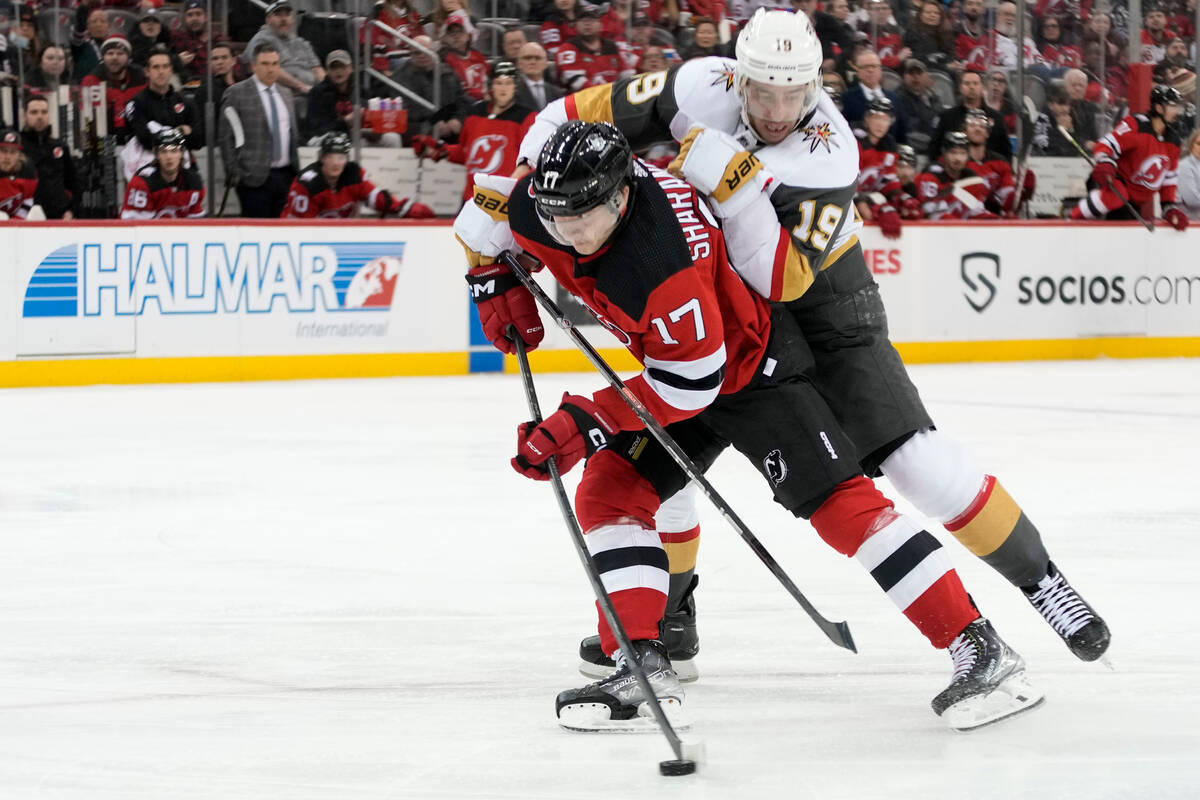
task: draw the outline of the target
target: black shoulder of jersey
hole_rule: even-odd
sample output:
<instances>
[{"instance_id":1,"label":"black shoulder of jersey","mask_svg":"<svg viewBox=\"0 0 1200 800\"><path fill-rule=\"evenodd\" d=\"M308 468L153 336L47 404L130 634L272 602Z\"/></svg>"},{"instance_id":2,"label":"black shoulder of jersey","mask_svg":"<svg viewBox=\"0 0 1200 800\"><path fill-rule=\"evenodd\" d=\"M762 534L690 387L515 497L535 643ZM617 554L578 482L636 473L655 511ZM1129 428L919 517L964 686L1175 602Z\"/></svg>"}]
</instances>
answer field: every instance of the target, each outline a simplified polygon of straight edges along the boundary
<instances>
[{"instance_id":1,"label":"black shoulder of jersey","mask_svg":"<svg viewBox=\"0 0 1200 800\"><path fill-rule=\"evenodd\" d=\"M198 171L193 168L181 170L181 178L178 188L189 190L199 190L204 188L203 180Z\"/></svg>"},{"instance_id":2,"label":"black shoulder of jersey","mask_svg":"<svg viewBox=\"0 0 1200 800\"><path fill-rule=\"evenodd\" d=\"M898 143L891 133L887 133L877 142L873 145L867 145L871 148L883 152L890 152L894 153L898 152Z\"/></svg>"},{"instance_id":3,"label":"black shoulder of jersey","mask_svg":"<svg viewBox=\"0 0 1200 800\"><path fill-rule=\"evenodd\" d=\"M38 178L36 169L32 162L28 159L26 159L16 174L16 177L24 179L34 179Z\"/></svg>"},{"instance_id":4,"label":"black shoulder of jersey","mask_svg":"<svg viewBox=\"0 0 1200 800\"><path fill-rule=\"evenodd\" d=\"M575 276L594 279L596 289L631 318L640 320L652 292L672 276L693 265L686 239L666 194L651 175L639 166L635 171L634 183L624 219L618 227L609 246L599 254L582 262L575 260ZM510 223L514 231L524 237L574 257L574 251L554 240L545 229L538 218L531 192L531 175L527 175L517 183L510 197Z\"/></svg>"},{"instance_id":5,"label":"black shoulder of jersey","mask_svg":"<svg viewBox=\"0 0 1200 800\"><path fill-rule=\"evenodd\" d=\"M994 161L1001 161L1007 163L1011 160L1003 154L993 150L986 150L983 161L985 162Z\"/></svg>"},{"instance_id":6,"label":"black shoulder of jersey","mask_svg":"<svg viewBox=\"0 0 1200 800\"><path fill-rule=\"evenodd\" d=\"M339 177L338 184L339 189L361 183L363 179L363 171L361 166L356 162L349 161L346 165L342 173Z\"/></svg>"},{"instance_id":7,"label":"black shoulder of jersey","mask_svg":"<svg viewBox=\"0 0 1200 800\"><path fill-rule=\"evenodd\" d=\"M151 162L136 170L135 177L141 177L151 192L157 191L167 187L155 162Z\"/></svg>"},{"instance_id":8,"label":"black shoulder of jersey","mask_svg":"<svg viewBox=\"0 0 1200 800\"><path fill-rule=\"evenodd\" d=\"M512 122L519 124L523 123L530 113L534 113L535 109L516 103L495 117L497 120ZM485 111L484 116L488 116Z\"/></svg>"}]
</instances>

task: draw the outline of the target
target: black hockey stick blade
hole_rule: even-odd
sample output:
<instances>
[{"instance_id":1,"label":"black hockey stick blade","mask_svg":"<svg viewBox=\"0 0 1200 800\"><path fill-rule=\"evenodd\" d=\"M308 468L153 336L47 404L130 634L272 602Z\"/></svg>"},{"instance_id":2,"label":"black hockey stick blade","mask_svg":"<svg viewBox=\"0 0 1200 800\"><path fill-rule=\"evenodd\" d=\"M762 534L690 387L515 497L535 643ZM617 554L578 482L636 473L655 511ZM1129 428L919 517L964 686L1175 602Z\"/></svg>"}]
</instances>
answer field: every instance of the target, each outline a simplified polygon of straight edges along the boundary
<instances>
[{"instance_id":1,"label":"black hockey stick blade","mask_svg":"<svg viewBox=\"0 0 1200 800\"><path fill-rule=\"evenodd\" d=\"M659 704L658 697L636 656L634 649L603 585L599 572L587 548L583 534L562 481L554 457L546 461L555 496L577 554L581 561L601 610L626 658L627 663L648 700L647 704L671 747L676 759L662 764L690 765L690 769L680 766L683 771L662 771L663 775L691 774L696 768L695 762L684 758L684 744ZM531 417L536 425L543 419L523 339L513 325L508 328L509 338L513 341Z\"/></svg>"},{"instance_id":2,"label":"black hockey stick blade","mask_svg":"<svg viewBox=\"0 0 1200 800\"><path fill-rule=\"evenodd\" d=\"M557 305L535 281L511 253L503 253L502 259L546 311L633 411L654 437L668 452L688 477L697 484L710 501L831 642L853 652L857 651L847 623L843 622L834 623L823 616L804 595L765 547L695 465L690 458L652 415L584 336L578 331Z\"/></svg>"}]
</instances>

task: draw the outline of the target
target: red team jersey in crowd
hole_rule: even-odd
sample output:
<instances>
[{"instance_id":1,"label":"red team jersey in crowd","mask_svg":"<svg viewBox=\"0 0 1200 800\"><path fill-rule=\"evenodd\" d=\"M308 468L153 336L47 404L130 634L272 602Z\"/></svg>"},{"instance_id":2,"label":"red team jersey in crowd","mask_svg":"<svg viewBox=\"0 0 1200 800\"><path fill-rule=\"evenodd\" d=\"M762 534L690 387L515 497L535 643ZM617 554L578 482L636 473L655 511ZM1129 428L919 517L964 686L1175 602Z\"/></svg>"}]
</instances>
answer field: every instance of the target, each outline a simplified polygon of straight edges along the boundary
<instances>
[{"instance_id":1,"label":"red team jersey in crowd","mask_svg":"<svg viewBox=\"0 0 1200 800\"><path fill-rule=\"evenodd\" d=\"M768 342L771 314L767 302L751 291L729 264L721 232L704 201L688 183L639 162L634 166L636 190L619 234L598 253L577 259L575 252L553 240L536 217L529 174L517 183L509 199L512 227L517 243L544 263L562 286L582 300L605 328L609 329L647 369L627 383L628 388L663 425L694 416L712 401L707 398L717 384L721 395L741 390L753 378ZM592 399L624 430L639 430L643 424L611 387L596 392ZM692 376L688 382L659 380L654 376L659 368L674 374Z\"/></svg>"},{"instance_id":2,"label":"red team jersey in crowd","mask_svg":"<svg viewBox=\"0 0 1200 800\"><path fill-rule=\"evenodd\" d=\"M1161 192L1160 201L1165 204L1177 202L1177 169L1180 152L1180 140L1172 128L1168 128L1161 139L1154 133L1150 119L1144 115L1136 114L1125 118L1094 146L1093 155L1098 164L1105 163L1115 164L1120 181L1127 187L1129 198L1136 206L1150 202L1156 192Z\"/></svg>"},{"instance_id":3,"label":"red team jersey in crowd","mask_svg":"<svg viewBox=\"0 0 1200 800\"><path fill-rule=\"evenodd\" d=\"M349 218L357 215L358 205L361 202L378 211L386 210L383 206L387 196L369 180L365 171L355 162L347 163L335 186L331 187L321 174L319 161L306 166L293 182L281 218Z\"/></svg>"},{"instance_id":4,"label":"red team jersey in crowd","mask_svg":"<svg viewBox=\"0 0 1200 800\"><path fill-rule=\"evenodd\" d=\"M552 18L542 23L539 35L540 43L547 52L551 60L555 58L559 48L563 43L577 36L573 21L569 21L564 18Z\"/></svg>"},{"instance_id":5,"label":"red team jersey in crowd","mask_svg":"<svg viewBox=\"0 0 1200 800\"><path fill-rule=\"evenodd\" d=\"M151 163L138 170L127 185L121 219L195 218L204 216L205 189L202 180L193 170L180 168L174 181L169 183L164 179L156 164Z\"/></svg>"},{"instance_id":6,"label":"red team jersey in crowd","mask_svg":"<svg viewBox=\"0 0 1200 800\"><path fill-rule=\"evenodd\" d=\"M490 70L487 60L483 54L475 50L468 50L465 56L452 51L447 51L444 57L444 62L453 69L461 82L467 95L474 100L482 100L486 98Z\"/></svg>"},{"instance_id":7,"label":"red team jersey in crowd","mask_svg":"<svg viewBox=\"0 0 1200 800\"><path fill-rule=\"evenodd\" d=\"M555 57L556 68L560 79L567 87L569 91L577 91L584 88L615 82L627 69L616 43L606 39L600 39L600 51L595 53L587 49L582 41L577 37L561 44Z\"/></svg>"},{"instance_id":8,"label":"red team jersey in crowd","mask_svg":"<svg viewBox=\"0 0 1200 800\"><path fill-rule=\"evenodd\" d=\"M988 150L980 159L970 158L967 167L983 179L986 189L985 201L989 211L997 213L1014 211L1019 194L1016 190L1011 164L1005 156Z\"/></svg>"},{"instance_id":9,"label":"red team jersey in crowd","mask_svg":"<svg viewBox=\"0 0 1200 800\"><path fill-rule=\"evenodd\" d=\"M1079 68L1082 63L1082 55L1079 48L1069 45L1056 45L1048 43L1044 45L1039 57L1041 62L1050 67Z\"/></svg>"},{"instance_id":10,"label":"red team jersey in crowd","mask_svg":"<svg viewBox=\"0 0 1200 800\"><path fill-rule=\"evenodd\" d=\"M957 179L950 178L941 165L934 165L928 171L917 175L915 181L916 190L926 219L966 219L981 216L991 216L986 207L987 187L985 181L970 168L964 168Z\"/></svg>"},{"instance_id":11,"label":"red team jersey in crowd","mask_svg":"<svg viewBox=\"0 0 1200 800\"><path fill-rule=\"evenodd\" d=\"M874 39L874 47L883 67L898 71L902 66L902 60L899 55L904 47L900 31L891 25L886 26L879 26L877 35ZM870 36L871 30L870 26L866 26L861 30Z\"/></svg>"},{"instance_id":12,"label":"red team jersey in crowd","mask_svg":"<svg viewBox=\"0 0 1200 800\"><path fill-rule=\"evenodd\" d=\"M34 197L38 182L35 168L27 161L13 174L0 174L0 210L13 219L26 219L34 203Z\"/></svg>"},{"instance_id":13,"label":"red team jersey in crowd","mask_svg":"<svg viewBox=\"0 0 1200 800\"><path fill-rule=\"evenodd\" d=\"M471 198L473 187L472 175L479 173L509 175L515 170L520 143L538 113L522 106L513 106L498 115L473 114L465 118L458 144L446 146L447 158L452 162L465 165L468 177L463 195L464 200Z\"/></svg>"},{"instance_id":14,"label":"red team jersey in crowd","mask_svg":"<svg viewBox=\"0 0 1200 800\"><path fill-rule=\"evenodd\" d=\"M100 84L104 83L108 115L109 134L117 136L119 141L123 142L127 134L126 109L128 104L146 85L145 73L138 67L131 64L127 67L123 80L113 81L109 79L105 66L101 64L92 72L82 78L81 87L91 87L91 91L99 91ZM91 103L98 105L94 98Z\"/></svg>"}]
</instances>

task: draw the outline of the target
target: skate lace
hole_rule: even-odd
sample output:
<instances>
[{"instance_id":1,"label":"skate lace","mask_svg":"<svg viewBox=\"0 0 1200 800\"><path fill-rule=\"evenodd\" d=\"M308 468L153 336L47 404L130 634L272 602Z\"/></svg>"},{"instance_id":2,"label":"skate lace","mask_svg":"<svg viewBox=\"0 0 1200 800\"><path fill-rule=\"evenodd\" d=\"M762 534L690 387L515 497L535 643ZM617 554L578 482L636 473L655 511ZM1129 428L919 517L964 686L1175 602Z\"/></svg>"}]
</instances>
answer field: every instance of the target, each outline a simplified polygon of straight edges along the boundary
<instances>
[{"instance_id":1,"label":"skate lace","mask_svg":"<svg viewBox=\"0 0 1200 800\"><path fill-rule=\"evenodd\" d=\"M1029 596L1030 601L1044 618L1059 635L1065 637L1073 635L1094 618L1087 606L1060 574L1056 574L1045 586L1040 586L1036 592Z\"/></svg>"},{"instance_id":2,"label":"skate lace","mask_svg":"<svg viewBox=\"0 0 1200 800\"><path fill-rule=\"evenodd\" d=\"M973 638L966 633L958 635L948 649L954 665L954 671L950 682L953 683L968 674L975 664L978 658L979 650Z\"/></svg>"}]
</instances>

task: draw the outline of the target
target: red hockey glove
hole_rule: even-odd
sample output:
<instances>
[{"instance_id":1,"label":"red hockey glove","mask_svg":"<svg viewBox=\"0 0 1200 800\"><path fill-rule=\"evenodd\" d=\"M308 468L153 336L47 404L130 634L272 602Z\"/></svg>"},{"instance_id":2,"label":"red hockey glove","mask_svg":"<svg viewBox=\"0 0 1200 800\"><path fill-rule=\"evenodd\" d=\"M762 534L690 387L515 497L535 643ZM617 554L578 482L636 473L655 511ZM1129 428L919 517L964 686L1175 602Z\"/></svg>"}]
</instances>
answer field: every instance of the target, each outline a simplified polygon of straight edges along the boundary
<instances>
[{"instance_id":1,"label":"red hockey glove","mask_svg":"<svg viewBox=\"0 0 1200 800\"><path fill-rule=\"evenodd\" d=\"M497 262L478 266L469 270L467 278L479 315L484 334L498 350L510 354L515 353L515 347L508 335L509 325L514 326L525 343L527 350L535 350L545 336L534 297L505 264Z\"/></svg>"},{"instance_id":2,"label":"red hockey glove","mask_svg":"<svg viewBox=\"0 0 1200 800\"><path fill-rule=\"evenodd\" d=\"M589 398L564 393L559 409L537 426L530 422L522 423L518 428L518 452L510 462L516 471L534 480L549 480L548 458L555 457L560 474L565 474L581 460L608 446L610 440L619 430Z\"/></svg>"},{"instance_id":3,"label":"red hockey glove","mask_svg":"<svg viewBox=\"0 0 1200 800\"><path fill-rule=\"evenodd\" d=\"M1033 170L1027 170L1025 174L1021 191L1020 198L1018 202L1018 206L1026 202L1031 199L1036 189L1036 178Z\"/></svg>"},{"instance_id":4,"label":"red hockey glove","mask_svg":"<svg viewBox=\"0 0 1200 800\"><path fill-rule=\"evenodd\" d=\"M417 157L431 158L435 161L439 161L447 155L446 146L438 140L431 136L425 135L414 135L410 140L412 148Z\"/></svg>"},{"instance_id":5,"label":"red hockey glove","mask_svg":"<svg viewBox=\"0 0 1200 800\"><path fill-rule=\"evenodd\" d=\"M410 200L401 200L399 209L397 213L402 217L408 219L425 219L434 218L436 214L433 209L424 204Z\"/></svg>"},{"instance_id":6,"label":"red hockey glove","mask_svg":"<svg viewBox=\"0 0 1200 800\"><path fill-rule=\"evenodd\" d=\"M923 216L923 211L920 200L918 198L907 196L901 202L900 214L903 219L921 219Z\"/></svg>"},{"instance_id":7,"label":"red hockey glove","mask_svg":"<svg viewBox=\"0 0 1200 800\"><path fill-rule=\"evenodd\" d=\"M1188 218L1184 212L1175 206L1169 206L1163 213L1163 219L1174 228L1179 231L1185 230L1189 224Z\"/></svg>"},{"instance_id":8,"label":"red hockey glove","mask_svg":"<svg viewBox=\"0 0 1200 800\"><path fill-rule=\"evenodd\" d=\"M1108 187L1110 183L1116 179L1117 175L1117 169L1116 165L1110 162L1100 162L1094 168L1092 174L1093 180L1101 187Z\"/></svg>"},{"instance_id":9,"label":"red hockey glove","mask_svg":"<svg viewBox=\"0 0 1200 800\"><path fill-rule=\"evenodd\" d=\"M901 232L901 220L900 216L894 208L888 205L879 207L876 217L883 235L888 239L896 239L900 238Z\"/></svg>"}]
</instances>

